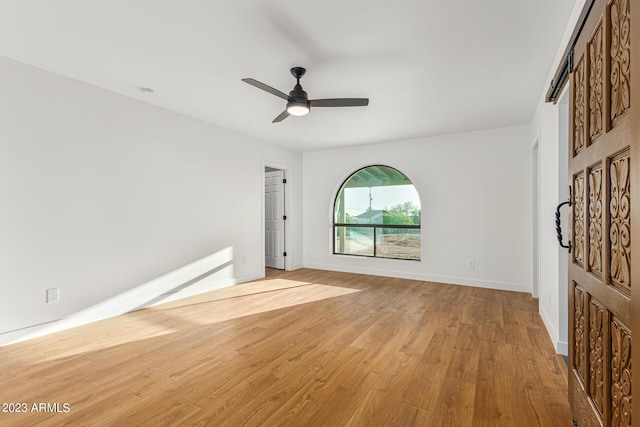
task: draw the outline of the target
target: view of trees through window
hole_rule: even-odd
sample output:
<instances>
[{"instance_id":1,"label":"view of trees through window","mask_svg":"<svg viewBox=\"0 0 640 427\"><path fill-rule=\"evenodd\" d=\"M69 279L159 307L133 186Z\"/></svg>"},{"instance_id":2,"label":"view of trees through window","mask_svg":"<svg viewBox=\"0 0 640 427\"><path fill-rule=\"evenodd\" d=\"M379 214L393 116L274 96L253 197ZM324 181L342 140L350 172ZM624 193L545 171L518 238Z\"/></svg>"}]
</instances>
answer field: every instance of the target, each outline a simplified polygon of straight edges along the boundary
<instances>
[{"instance_id":1,"label":"view of trees through window","mask_svg":"<svg viewBox=\"0 0 640 427\"><path fill-rule=\"evenodd\" d=\"M421 237L420 233L421 209L419 197L411 181L401 172L388 166L377 165L360 169L347 179L338 193L334 206L334 253L378 257L419 260L420 256Z\"/></svg>"}]
</instances>

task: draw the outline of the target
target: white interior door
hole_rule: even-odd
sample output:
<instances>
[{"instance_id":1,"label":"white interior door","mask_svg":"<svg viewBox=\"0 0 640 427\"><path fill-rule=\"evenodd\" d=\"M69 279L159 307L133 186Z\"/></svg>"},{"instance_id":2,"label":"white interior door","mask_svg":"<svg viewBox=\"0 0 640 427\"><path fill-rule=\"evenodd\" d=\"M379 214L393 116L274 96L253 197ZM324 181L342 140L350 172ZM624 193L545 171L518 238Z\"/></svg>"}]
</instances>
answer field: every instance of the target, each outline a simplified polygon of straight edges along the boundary
<instances>
[{"instance_id":1,"label":"white interior door","mask_svg":"<svg viewBox=\"0 0 640 427\"><path fill-rule=\"evenodd\" d=\"M285 216L284 207L284 171L280 170L265 173L265 263L266 267L281 269L285 269L284 246L284 221Z\"/></svg>"}]
</instances>

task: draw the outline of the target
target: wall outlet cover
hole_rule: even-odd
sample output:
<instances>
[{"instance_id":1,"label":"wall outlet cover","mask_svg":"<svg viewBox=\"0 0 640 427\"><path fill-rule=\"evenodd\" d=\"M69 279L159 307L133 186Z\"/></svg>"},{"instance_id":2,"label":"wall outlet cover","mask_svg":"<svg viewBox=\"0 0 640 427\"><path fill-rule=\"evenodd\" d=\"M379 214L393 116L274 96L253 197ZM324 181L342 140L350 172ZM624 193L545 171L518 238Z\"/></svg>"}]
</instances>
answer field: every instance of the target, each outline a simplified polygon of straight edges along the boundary
<instances>
[{"instance_id":1,"label":"wall outlet cover","mask_svg":"<svg viewBox=\"0 0 640 427\"><path fill-rule=\"evenodd\" d=\"M54 303L59 302L59 288L51 288L46 290L46 303Z\"/></svg>"}]
</instances>

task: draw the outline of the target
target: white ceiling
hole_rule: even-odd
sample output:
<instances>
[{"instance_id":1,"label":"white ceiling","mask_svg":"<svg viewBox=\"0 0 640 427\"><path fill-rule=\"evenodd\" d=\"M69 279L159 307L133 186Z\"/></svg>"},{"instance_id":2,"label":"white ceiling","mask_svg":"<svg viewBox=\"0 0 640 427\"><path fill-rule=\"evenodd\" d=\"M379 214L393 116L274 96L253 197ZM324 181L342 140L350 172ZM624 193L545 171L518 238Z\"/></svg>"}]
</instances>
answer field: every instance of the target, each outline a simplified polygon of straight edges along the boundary
<instances>
[{"instance_id":1,"label":"white ceiling","mask_svg":"<svg viewBox=\"0 0 640 427\"><path fill-rule=\"evenodd\" d=\"M289 148L304 151L516 125L529 123L542 91L550 84L546 78L576 0L351 0L297 1L235 0L0 0L0 55L35 66ZM370 97L369 107L317 108L305 117L291 117L276 125L270 122L286 107L283 100L240 81L248 76L288 93L296 82L288 71L294 65L308 68L301 83L311 98ZM148 97L140 93L139 87L153 87L155 95Z\"/></svg>"}]
</instances>

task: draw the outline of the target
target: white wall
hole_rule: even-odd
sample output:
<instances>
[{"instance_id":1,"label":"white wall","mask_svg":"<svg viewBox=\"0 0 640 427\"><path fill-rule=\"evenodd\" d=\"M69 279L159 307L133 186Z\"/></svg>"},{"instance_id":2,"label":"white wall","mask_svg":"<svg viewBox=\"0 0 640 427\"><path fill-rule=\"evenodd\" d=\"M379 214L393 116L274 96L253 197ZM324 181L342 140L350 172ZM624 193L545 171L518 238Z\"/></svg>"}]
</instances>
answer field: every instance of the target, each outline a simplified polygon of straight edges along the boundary
<instances>
[{"instance_id":1,"label":"white wall","mask_svg":"<svg viewBox=\"0 0 640 427\"><path fill-rule=\"evenodd\" d=\"M449 283L531 292L531 181L530 130L528 125L437 137L307 153L303 154L304 184L303 198L304 230L304 263L306 267L428 280ZM374 164L389 165L405 173L417 188L422 204L422 261L376 259L332 254L332 206L339 187L348 176L361 167ZM468 259L475 259L475 269L468 269Z\"/></svg>"},{"instance_id":2,"label":"white wall","mask_svg":"<svg viewBox=\"0 0 640 427\"><path fill-rule=\"evenodd\" d=\"M276 164L289 169L291 245L288 249L293 267L302 265L301 154L276 147L178 114L0 57L0 296L0 344L111 315L142 306L263 276L262 211L264 164ZM60 302L45 304L45 289L60 288Z\"/></svg>"},{"instance_id":3,"label":"white wall","mask_svg":"<svg viewBox=\"0 0 640 427\"><path fill-rule=\"evenodd\" d=\"M532 120L530 140L539 142L540 176L540 216L539 245L540 249L539 294L539 311L557 352L563 354L568 354L567 314L568 310L567 303L566 263L566 250L559 247L556 237L554 213L557 205L567 199L567 183L564 174L566 158L565 148L567 130L562 128L563 120L566 125L568 111L565 98L556 104L544 102L547 87L545 87L541 95ZM586 0L577 0L563 37L559 43L553 67L549 72L547 82L551 81ZM565 220L563 230L566 244L569 233L569 228Z\"/></svg>"}]
</instances>

